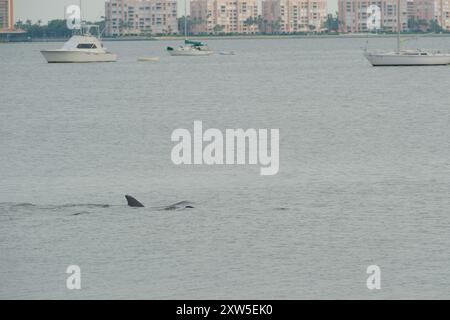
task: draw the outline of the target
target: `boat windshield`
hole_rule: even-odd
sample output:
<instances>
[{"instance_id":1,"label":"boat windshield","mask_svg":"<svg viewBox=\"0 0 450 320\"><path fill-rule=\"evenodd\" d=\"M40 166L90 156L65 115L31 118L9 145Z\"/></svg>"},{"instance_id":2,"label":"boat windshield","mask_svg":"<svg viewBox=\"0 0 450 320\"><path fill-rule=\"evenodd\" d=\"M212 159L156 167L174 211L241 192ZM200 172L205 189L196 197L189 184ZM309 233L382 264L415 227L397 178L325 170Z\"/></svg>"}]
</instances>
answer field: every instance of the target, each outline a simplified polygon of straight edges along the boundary
<instances>
[{"instance_id":1,"label":"boat windshield","mask_svg":"<svg viewBox=\"0 0 450 320\"><path fill-rule=\"evenodd\" d=\"M94 44L90 43L81 43L77 45L77 48L80 49L95 49L98 47Z\"/></svg>"}]
</instances>

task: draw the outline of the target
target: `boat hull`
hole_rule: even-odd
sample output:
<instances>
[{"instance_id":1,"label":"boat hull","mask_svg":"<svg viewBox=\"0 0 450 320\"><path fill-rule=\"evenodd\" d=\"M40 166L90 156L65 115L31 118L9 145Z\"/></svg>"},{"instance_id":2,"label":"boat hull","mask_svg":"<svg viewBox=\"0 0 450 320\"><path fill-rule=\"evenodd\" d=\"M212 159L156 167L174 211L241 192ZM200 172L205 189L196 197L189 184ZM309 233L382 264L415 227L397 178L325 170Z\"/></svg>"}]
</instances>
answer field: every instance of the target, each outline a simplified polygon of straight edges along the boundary
<instances>
[{"instance_id":1,"label":"boat hull","mask_svg":"<svg viewBox=\"0 0 450 320\"><path fill-rule=\"evenodd\" d=\"M443 55L445 54L437 55L412 55L390 54L386 54L366 53L365 56L370 63L374 66L421 66L442 65L446 65L450 64L450 55Z\"/></svg>"},{"instance_id":2,"label":"boat hull","mask_svg":"<svg viewBox=\"0 0 450 320\"><path fill-rule=\"evenodd\" d=\"M169 54L172 56L208 56L213 54L213 52L211 51L200 51L200 50L196 52L190 51L192 52L186 51L179 51L175 50L173 51L169 51Z\"/></svg>"},{"instance_id":3,"label":"boat hull","mask_svg":"<svg viewBox=\"0 0 450 320\"><path fill-rule=\"evenodd\" d=\"M83 52L77 51L50 50L49 50L40 51L48 63L81 63L104 62L117 62L117 55L112 53Z\"/></svg>"}]
</instances>

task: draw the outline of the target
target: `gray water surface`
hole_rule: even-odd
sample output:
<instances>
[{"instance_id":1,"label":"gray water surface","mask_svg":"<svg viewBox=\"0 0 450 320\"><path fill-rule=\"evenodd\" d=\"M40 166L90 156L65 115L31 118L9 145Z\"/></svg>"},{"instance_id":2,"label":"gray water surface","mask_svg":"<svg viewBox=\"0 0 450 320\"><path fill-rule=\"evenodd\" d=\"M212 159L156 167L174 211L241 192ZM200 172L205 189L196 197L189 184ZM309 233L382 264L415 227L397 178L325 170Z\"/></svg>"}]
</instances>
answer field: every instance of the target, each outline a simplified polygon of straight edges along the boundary
<instances>
[{"instance_id":1,"label":"gray water surface","mask_svg":"<svg viewBox=\"0 0 450 320\"><path fill-rule=\"evenodd\" d=\"M208 40L215 50L235 50L236 56L169 57L163 48L180 42L105 42L109 49L119 54L119 62L108 64L46 64L38 50L62 46L58 43L0 44L0 298L7 299L110 299L114 298L133 299L210 299L403 298L448 298L450 293L450 125L450 67L372 68L361 54L366 39L291 39L249 40ZM274 176L260 176L259 166L175 166L170 160L172 131L178 128L193 130L193 120L202 120L204 128L280 128L280 172ZM428 38L409 41L411 47L450 49L450 38ZM371 291L366 288L366 267L375 264L381 268L382 289ZM82 290L66 290L67 266L80 265L82 276ZM155 209L183 200L195 202L195 209L168 211ZM124 194L131 194L147 205L144 209L127 208ZM394 38L371 40L371 48L394 48ZM143 56L161 56L158 63L140 63L135 60Z\"/></svg>"}]
</instances>

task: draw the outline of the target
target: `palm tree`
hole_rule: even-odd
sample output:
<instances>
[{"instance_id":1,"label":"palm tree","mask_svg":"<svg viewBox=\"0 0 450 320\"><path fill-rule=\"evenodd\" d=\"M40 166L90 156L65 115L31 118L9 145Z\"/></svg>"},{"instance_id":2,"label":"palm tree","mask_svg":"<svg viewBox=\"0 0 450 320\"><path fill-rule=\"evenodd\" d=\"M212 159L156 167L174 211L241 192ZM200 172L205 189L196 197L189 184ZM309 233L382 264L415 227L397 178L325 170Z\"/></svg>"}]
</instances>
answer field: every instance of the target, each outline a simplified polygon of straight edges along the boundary
<instances>
[{"instance_id":1,"label":"palm tree","mask_svg":"<svg viewBox=\"0 0 450 320\"><path fill-rule=\"evenodd\" d=\"M215 25L213 29L214 33L216 34L222 32L225 28L225 26L221 25Z\"/></svg>"},{"instance_id":2,"label":"palm tree","mask_svg":"<svg viewBox=\"0 0 450 320\"><path fill-rule=\"evenodd\" d=\"M118 26L119 24L119 30L120 36L123 36L124 31L124 27L125 23L124 23L123 19L119 19Z\"/></svg>"},{"instance_id":3,"label":"palm tree","mask_svg":"<svg viewBox=\"0 0 450 320\"><path fill-rule=\"evenodd\" d=\"M257 30L253 30L253 31L258 32L260 32L266 28L267 20L266 20L260 15L259 15L255 18L251 17L247 18L244 22L244 25L249 27L253 26L257 26Z\"/></svg>"},{"instance_id":4,"label":"palm tree","mask_svg":"<svg viewBox=\"0 0 450 320\"><path fill-rule=\"evenodd\" d=\"M328 13L327 18L324 24L324 29L325 27L328 31L328 32L332 31L337 32L339 28L339 23L337 15L337 13L335 17L331 14L329 14Z\"/></svg>"},{"instance_id":5,"label":"palm tree","mask_svg":"<svg viewBox=\"0 0 450 320\"><path fill-rule=\"evenodd\" d=\"M254 21L253 17L251 17L247 18L244 22L244 25L249 26L253 25L254 23L255 25L255 19Z\"/></svg>"},{"instance_id":6,"label":"palm tree","mask_svg":"<svg viewBox=\"0 0 450 320\"><path fill-rule=\"evenodd\" d=\"M443 30L442 26L440 26L439 22L436 20L432 20L429 27L430 31L431 31L435 33L441 33Z\"/></svg>"},{"instance_id":7,"label":"palm tree","mask_svg":"<svg viewBox=\"0 0 450 320\"><path fill-rule=\"evenodd\" d=\"M134 29L134 25L133 22L132 22L129 20L128 19L125 25L127 30L127 34L129 34L130 29Z\"/></svg>"},{"instance_id":8,"label":"palm tree","mask_svg":"<svg viewBox=\"0 0 450 320\"><path fill-rule=\"evenodd\" d=\"M272 21L271 25L272 29L272 33L275 33L276 34L280 32L281 28L281 22L282 22L281 18L276 19L278 20Z\"/></svg>"},{"instance_id":9,"label":"palm tree","mask_svg":"<svg viewBox=\"0 0 450 320\"><path fill-rule=\"evenodd\" d=\"M19 30L23 29L24 25L24 24L20 19L16 22L15 27L15 29L19 29Z\"/></svg>"}]
</instances>

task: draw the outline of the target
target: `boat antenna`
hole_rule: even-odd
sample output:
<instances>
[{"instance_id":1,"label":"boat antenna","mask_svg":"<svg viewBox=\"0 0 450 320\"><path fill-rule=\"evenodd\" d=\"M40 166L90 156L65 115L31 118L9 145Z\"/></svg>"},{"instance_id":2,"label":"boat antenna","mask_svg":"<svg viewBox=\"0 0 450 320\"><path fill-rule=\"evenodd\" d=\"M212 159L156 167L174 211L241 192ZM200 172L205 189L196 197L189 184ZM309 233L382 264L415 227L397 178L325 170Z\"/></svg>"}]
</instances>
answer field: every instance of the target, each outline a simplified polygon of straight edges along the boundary
<instances>
[{"instance_id":1,"label":"boat antenna","mask_svg":"<svg viewBox=\"0 0 450 320\"><path fill-rule=\"evenodd\" d=\"M366 37L367 35L365 47L364 50L364 52L367 52L368 51L369 39L369 33L370 31L368 27L367 29L367 33ZM366 25L367 27L367 23L366 21Z\"/></svg>"},{"instance_id":2,"label":"boat antenna","mask_svg":"<svg viewBox=\"0 0 450 320\"><path fill-rule=\"evenodd\" d=\"M105 19L105 26L102 31L101 29L100 31L100 26L98 26L98 34L99 32L98 38L101 39L102 39L104 33L106 29L106 16Z\"/></svg>"}]
</instances>

